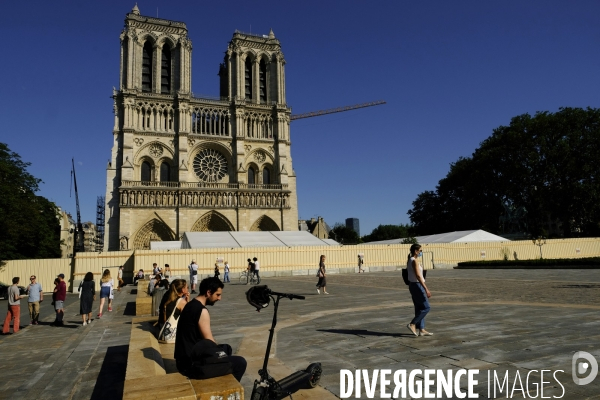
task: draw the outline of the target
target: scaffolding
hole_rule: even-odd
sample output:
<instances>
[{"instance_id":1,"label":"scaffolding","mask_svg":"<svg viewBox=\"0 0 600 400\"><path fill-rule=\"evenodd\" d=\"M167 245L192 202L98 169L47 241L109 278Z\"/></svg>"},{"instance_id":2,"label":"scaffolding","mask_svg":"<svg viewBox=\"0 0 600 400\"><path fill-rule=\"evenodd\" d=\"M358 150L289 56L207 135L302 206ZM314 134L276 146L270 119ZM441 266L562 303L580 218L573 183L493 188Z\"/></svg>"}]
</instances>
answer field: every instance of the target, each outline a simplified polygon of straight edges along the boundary
<instances>
[{"instance_id":1,"label":"scaffolding","mask_svg":"<svg viewBox=\"0 0 600 400\"><path fill-rule=\"evenodd\" d=\"M96 223L97 231L95 241L95 252L102 252L104 243L105 221L105 196L97 196L97 208Z\"/></svg>"}]
</instances>

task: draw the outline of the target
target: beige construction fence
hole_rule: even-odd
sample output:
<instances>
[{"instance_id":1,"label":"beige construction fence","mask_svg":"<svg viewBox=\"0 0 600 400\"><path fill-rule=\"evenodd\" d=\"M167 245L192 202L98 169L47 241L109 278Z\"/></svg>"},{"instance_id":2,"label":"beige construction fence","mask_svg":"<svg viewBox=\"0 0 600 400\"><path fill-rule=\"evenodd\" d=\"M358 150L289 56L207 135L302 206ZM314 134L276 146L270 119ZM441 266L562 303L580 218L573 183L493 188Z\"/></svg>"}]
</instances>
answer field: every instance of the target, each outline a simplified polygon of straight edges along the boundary
<instances>
[{"instance_id":1,"label":"beige construction fence","mask_svg":"<svg viewBox=\"0 0 600 400\"><path fill-rule=\"evenodd\" d=\"M326 265L330 273L352 271L357 265L358 255L363 254L364 267L376 269L394 269L405 265L410 245L374 245L364 244L348 246L314 246L231 248L164 250L144 250L95 253L79 253L74 260L68 259L20 260L9 261L0 268L0 281L10 283L14 276L21 277L21 285L25 286L31 273L37 276L45 291L51 291L54 279L60 273L66 274L70 287L77 285L88 271L93 272L97 283L103 270L109 268L114 279L119 266L124 265L125 280L130 280L135 270L143 269L147 274L151 271L153 262L161 266L169 263L173 275L187 276L189 263L194 258L200 267L200 273L204 275L212 273L216 262L228 261L233 275L246 268L248 258L258 257L262 273L280 273L307 274L316 273L320 255L327 255ZM600 256L600 238L549 239L541 247L529 241L423 244L423 262L426 269L453 266L462 261L517 259L523 260L540 258L540 254L545 258L579 258Z\"/></svg>"}]
</instances>

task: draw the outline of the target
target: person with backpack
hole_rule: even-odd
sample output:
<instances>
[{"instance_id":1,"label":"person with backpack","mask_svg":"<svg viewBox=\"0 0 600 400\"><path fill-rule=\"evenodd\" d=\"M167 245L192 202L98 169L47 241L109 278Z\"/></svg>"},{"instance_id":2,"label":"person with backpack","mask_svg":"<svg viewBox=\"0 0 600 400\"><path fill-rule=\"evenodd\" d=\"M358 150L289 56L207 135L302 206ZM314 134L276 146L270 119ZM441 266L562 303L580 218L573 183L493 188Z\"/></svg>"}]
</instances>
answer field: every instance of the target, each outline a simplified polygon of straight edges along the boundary
<instances>
[{"instance_id":1,"label":"person with backpack","mask_svg":"<svg viewBox=\"0 0 600 400\"><path fill-rule=\"evenodd\" d=\"M194 294L196 293L195 289L198 282L198 266L196 263L195 259L192 259L191 263L188 267L190 274L190 278L191 286L192 290L191 293Z\"/></svg>"},{"instance_id":2,"label":"person with backpack","mask_svg":"<svg viewBox=\"0 0 600 400\"><path fill-rule=\"evenodd\" d=\"M222 298L224 285L220 280L213 277L202 279L199 290L199 295L188 302L182 310L178 319L174 355L178 372L192 379L204 379L231 374L240 382L246 370L247 362L243 357L232 355L232 347L227 344L217 344L211 329L211 318L207 307L212 306Z\"/></svg>"},{"instance_id":3,"label":"person with backpack","mask_svg":"<svg viewBox=\"0 0 600 400\"><path fill-rule=\"evenodd\" d=\"M415 316L411 322L406 327L412 332L414 336L430 336L434 334L425 330L425 317L430 310L430 305L428 299L432 296L425 283L422 264L417 260L422 254L421 245L417 244L413 244L410 249L407 262L407 267L409 287L415 309Z\"/></svg>"}]
</instances>

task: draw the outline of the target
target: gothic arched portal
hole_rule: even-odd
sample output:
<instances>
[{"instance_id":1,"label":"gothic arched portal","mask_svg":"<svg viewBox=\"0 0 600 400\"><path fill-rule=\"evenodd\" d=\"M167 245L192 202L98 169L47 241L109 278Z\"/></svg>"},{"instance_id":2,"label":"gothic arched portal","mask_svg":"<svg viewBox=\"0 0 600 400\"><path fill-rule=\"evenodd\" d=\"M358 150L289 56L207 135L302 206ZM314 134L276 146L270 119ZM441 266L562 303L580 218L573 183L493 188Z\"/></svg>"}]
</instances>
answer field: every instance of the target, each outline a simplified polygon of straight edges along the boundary
<instances>
[{"instance_id":1,"label":"gothic arched portal","mask_svg":"<svg viewBox=\"0 0 600 400\"><path fill-rule=\"evenodd\" d=\"M192 232L202 232L225 231L235 231L233 225L229 222L227 218L221 214L215 211L209 211L198 219L191 229Z\"/></svg>"},{"instance_id":2,"label":"gothic arched portal","mask_svg":"<svg viewBox=\"0 0 600 400\"><path fill-rule=\"evenodd\" d=\"M163 222L155 218L154 218L141 227L136 234L133 244L133 249L145 250L150 249L150 241L172 241L177 240L173 231Z\"/></svg>"},{"instance_id":3,"label":"gothic arched portal","mask_svg":"<svg viewBox=\"0 0 600 400\"><path fill-rule=\"evenodd\" d=\"M265 215L263 215L256 220L250 229L250 231L280 231L280 229L276 223L269 217Z\"/></svg>"}]
</instances>

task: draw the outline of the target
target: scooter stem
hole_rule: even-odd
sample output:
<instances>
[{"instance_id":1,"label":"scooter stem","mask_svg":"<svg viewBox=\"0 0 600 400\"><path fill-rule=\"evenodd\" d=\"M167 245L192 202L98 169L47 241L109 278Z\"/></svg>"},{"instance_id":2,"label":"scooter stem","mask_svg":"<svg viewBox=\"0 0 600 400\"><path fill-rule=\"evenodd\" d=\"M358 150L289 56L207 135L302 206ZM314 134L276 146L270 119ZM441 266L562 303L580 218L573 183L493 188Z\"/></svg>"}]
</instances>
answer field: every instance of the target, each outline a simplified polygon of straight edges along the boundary
<instances>
[{"instance_id":1,"label":"scooter stem","mask_svg":"<svg viewBox=\"0 0 600 400\"><path fill-rule=\"evenodd\" d=\"M268 341L267 346L265 357L262 370L259 373L262 380L268 380L270 377L267 369L271 346L274 334L274 330L277 323L277 314L279 301L281 297L279 294L275 300L274 298L274 313Z\"/></svg>"}]
</instances>

